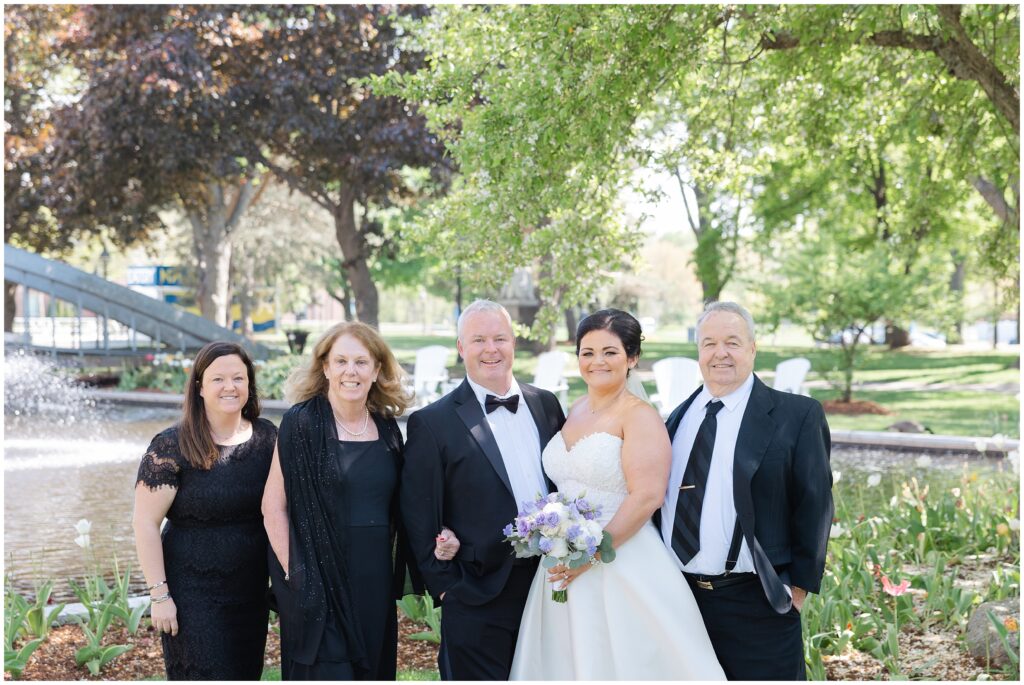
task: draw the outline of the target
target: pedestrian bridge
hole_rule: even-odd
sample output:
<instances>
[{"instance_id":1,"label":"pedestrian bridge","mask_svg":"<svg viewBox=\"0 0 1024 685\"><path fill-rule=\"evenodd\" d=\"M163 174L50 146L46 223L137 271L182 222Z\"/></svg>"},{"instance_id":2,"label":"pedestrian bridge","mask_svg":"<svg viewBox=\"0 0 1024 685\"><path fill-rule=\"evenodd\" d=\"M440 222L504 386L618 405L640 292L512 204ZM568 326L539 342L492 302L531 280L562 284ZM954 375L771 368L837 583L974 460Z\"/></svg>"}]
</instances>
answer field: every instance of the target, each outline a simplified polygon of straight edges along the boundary
<instances>
[{"instance_id":1,"label":"pedestrian bridge","mask_svg":"<svg viewBox=\"0 0 1024 685\"><path fill-rule=\"evenodd\" d=\"M29 311L27 293L32 290L47 294L54 300L63 300L75 308L80 340L82 311L90 311L103 319L102 344L97 340L96 349L108 354L114 352L107 327L110 320L119 322L129 329L128 348L121 346L121 351L138 351L137 332L149 339L143 346L164 351L193 351L212 341L229 341L239 343L256 358L265 359L274 355L274 350L173 305L152 298L61 262L47 259L27 251L4 244L4 280L23 285L26 305L21 309L25 315ZM26 318L26 335L14 341L33 347L48 348L54 353L58 352L55 318L51 316L53 335L48 337L50 345L34 344ZM84 351L79 344L75 349L62 349L80 354Z\"/></svg>"}]
</instances>

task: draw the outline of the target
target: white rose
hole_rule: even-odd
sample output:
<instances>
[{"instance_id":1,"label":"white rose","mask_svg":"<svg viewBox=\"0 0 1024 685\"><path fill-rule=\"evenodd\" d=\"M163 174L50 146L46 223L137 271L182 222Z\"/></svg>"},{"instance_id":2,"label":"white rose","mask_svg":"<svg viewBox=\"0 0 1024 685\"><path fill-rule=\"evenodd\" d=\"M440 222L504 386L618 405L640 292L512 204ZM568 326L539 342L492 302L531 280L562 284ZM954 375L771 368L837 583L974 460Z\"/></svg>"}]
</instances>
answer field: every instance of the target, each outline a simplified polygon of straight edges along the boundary
<instances>
[{"instance_id":1,"label":"white rose","mask_svg":"<svg viewBox=\"0 0 1024 685\"><path fill-rule=\"evenodd\" d=\"M559 522L557 526L547 526L548 529L557 531L559 535L564 536L570 526L570 512L567 506L559 502L546 504L542 510L542 514L547 515L554 513L558 515Z\"/></svg>"},{"instance_id":2,"label":"white rose","mask_svg":"<svg viewBox=\"0 0 1024 685\"><path fill-rule=\"evenodd\" d=\"M83 518L78 521L74 526L75 531L81 535L88 535L91 531L91 522Z\"/></svg>"},{"instance_id":3,"label":"white rose","mask_svg":"<svg viewBox=\"0 0 1024 685\"><path fill-rule=\"evenodd\" d=\"M569 551L567 541L563 538L557 538L551 539L552 544L552 548L547 554L548 557L563 558L568 557Z\"/></svg>"},{"instance_id":4,"label":"white rose","mask_svg":"<svg viewBox=\"0 0 1024 685\"><path fill-rule=\"evenodd\" d=\"M600 544L603 534L603 528L596 520L588 520L581 523L586 536L592 537L596 540L596 544Z\"/></svg>"}]
</instances>

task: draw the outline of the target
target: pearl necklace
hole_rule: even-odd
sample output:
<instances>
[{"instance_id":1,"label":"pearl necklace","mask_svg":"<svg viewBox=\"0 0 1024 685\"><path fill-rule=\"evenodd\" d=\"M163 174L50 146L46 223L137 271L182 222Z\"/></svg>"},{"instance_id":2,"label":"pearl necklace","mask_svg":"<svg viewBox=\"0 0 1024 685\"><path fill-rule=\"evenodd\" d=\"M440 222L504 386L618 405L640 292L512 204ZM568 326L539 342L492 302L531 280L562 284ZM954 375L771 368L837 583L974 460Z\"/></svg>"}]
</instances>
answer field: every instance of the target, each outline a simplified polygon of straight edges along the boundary
<instances>
[{"instance_id":1,"label":"pearl necklace","mask_svg":"<svg viewBox=\"0 0 1024 685\"><path fill-rule=\"evenodd\" d=\"M365 434L368 428L369 415L368 408L364 407L364 421L361 430L358 432L354 432L346 428L342 420L338 415L336 411L332 408L332 412L336 421L336 424L347 434L354 437L359 437Z\"/></svg>"}]
</instances>

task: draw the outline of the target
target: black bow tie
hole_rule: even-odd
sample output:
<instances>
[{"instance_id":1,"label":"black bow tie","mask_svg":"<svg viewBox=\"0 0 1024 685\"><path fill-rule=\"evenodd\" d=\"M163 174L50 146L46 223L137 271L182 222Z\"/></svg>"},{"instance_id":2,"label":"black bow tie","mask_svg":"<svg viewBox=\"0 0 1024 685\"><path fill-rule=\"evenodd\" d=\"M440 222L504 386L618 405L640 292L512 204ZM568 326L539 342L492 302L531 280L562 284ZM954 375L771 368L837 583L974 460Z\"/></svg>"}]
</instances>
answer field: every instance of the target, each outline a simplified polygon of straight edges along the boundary
<instances>
[{"instance_id":1,"label":"black bow tie","mask_svg":"<svg viewBox=\"0 0 1024 685\"><path fill-rule=\"evenodd\" d=\"M512 413L516 413L518 408L520 397L518 394L502 399L492 395L488 394L485 400L485 408L487 414L491 413L500 407L504 407Z\"/></svg>"}]
</instances>

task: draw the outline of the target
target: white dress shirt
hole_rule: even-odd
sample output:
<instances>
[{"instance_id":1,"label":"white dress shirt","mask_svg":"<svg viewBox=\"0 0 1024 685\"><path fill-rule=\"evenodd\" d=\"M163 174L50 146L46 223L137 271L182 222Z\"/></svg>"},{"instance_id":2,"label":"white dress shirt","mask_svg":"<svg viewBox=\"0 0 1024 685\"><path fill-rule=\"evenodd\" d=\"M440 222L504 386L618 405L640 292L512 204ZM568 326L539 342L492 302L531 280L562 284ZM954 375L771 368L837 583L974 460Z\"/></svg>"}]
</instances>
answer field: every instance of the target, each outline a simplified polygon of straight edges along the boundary
<instances>
[{"instance_id":1,"label":"white dress shirt","mask_svg":"<svg viewBox=\"0 0 1024 685\"><path fill-rule=\"evenodd\" d=\"M500 397L466 377L468 382L481 406L491 431L499 448L518 508L521 509L523 502L536 500L538 494L547 496L548 492L543 473L539 431L517 383L514 378L508 392ZM485 399L490 394L502 399L515 395L520 395L517 412L513 413L504 407L499 407L490 414L486 412Z\"/></svg>"},{"instance_id":2,"label":"white dress shirt","mask_svg":"<svg viewBox=\"0 0 1024 685\"><path fill-rule=\"evenodd\" d=\"M739 430L753 385L753 373L738 389L723 397L713 397L706 385L688 408L676 432L672 445L672 465L667 493L662 509L663 539L670 549L677 502L684 473L700 426L705 416L707 402L720 399L724 405L717 415L717 428L711 463L705 490L700 522L700 550L685 566L673 551L672 557L678 567L685 572L706 575L719 575L725 572L725 565L737 518L733 495L733 474L734 456ZM753 560L745 540L743 539L734 572L754 572Z\"/></svg>"}]
</instances>

